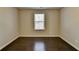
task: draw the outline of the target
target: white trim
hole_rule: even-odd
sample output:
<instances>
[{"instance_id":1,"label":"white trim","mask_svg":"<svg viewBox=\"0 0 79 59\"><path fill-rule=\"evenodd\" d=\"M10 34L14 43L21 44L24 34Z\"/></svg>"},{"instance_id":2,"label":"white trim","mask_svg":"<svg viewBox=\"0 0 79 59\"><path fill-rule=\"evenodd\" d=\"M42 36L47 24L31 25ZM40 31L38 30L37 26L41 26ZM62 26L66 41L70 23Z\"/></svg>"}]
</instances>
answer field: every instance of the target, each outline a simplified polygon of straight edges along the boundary
<instances>
[{"instance_id":1,"label":"white trim","mask_svg":"<svg viewBox=\"0 0 79 59\"><path fill-rule=\"evenodd\" d=\"M67 40L61 36L57 35L18 35L15 37L10 41L1 47L0 46L0 50L1 50L8 45L18 38L21 37L59 37L65 41L78 50L79 50L79 47L78 47L70 42L70 41Z\"/></svg>"},{"instance_id":2,"label":"white trim","mask_svg":"<svg viewBox=\"0 0 79 59\"><path fill-rule=\"evenodd\" d=\"M59 37L69 44L73 47L79 51L79 47L78 47L71 42L65 39L64 37L60 36Z\"/></svg>"},{"instance_id":3,"label":"white trim","mask_svg":"<svg viewBox=\"0 0 79 59\"><path fill-rule=\"evenodd\" d=\"M5 44L1 47L0 46L0 50L1 50L8 45L18 38L19 38L19 35L16 36L11 40Z\"/></svg>"},{"instance_id":4,"label":"white trim","mask_svg":"<svg viewBox=\"0 0 79 59\"><path fill-rule=\"evenodd\" d=\"M1 47L0 46L0 50L1 50L8 45L18 38L21 37L59 37L59 35L18 35L16 36L10 41L5 44Z\"/></svg>"},{"instance_id":5,"label":"white trim","mask_svg":"<svg viewBox=\"0 0 79 59\"><path fill-rule=\"evenodd\" d=\"M59 37L59 35L20 35L20 37Z\"/></svg>"}]
</instances>

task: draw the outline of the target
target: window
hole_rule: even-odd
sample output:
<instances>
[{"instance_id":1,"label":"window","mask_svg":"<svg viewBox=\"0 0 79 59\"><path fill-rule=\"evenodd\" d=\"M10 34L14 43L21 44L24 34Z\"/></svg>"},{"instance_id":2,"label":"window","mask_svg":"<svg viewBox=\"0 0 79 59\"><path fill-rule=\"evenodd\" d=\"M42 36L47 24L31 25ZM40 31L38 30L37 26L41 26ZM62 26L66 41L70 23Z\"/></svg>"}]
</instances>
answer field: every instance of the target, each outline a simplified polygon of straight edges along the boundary
<instances>
[{"instance_id":1,"label":"window","mask_svg":"<svg viewBox=\"0 0 79 59\"><path fill-rule=\"evenodd\" d=\"M44 14L35 14L34 17L34 29L37 30L44 30L45 28L45 24L44 20L45 22L44 18Z\"/></svg>"}]
</instances>

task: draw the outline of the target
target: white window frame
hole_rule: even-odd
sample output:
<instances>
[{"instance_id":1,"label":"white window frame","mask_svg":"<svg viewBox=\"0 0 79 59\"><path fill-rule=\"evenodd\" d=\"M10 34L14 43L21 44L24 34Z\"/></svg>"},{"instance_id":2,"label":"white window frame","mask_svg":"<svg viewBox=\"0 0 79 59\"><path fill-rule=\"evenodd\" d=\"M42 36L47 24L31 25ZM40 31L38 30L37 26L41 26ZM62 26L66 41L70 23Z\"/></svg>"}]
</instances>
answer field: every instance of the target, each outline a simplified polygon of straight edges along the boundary
<instances>
[{"instance_id":1,"label":"white window frame","mask_svg":"<svg viewBox=\"0 0 79 59\"><path fill-rule=\"evenodd\" d=\"M34 30L45 30L45 14L41 13L42 14L34 14Z\"/></svg>"}]
</instances>

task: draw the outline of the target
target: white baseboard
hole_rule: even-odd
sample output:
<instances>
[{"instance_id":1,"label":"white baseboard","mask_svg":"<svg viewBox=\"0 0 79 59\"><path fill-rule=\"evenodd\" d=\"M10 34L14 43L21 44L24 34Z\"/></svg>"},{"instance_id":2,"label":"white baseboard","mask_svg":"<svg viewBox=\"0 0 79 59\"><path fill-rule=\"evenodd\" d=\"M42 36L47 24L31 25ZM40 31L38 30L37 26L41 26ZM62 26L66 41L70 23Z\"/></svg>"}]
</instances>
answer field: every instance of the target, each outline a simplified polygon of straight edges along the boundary
<instances>
[{"instance_id":1,"label":"white baseboard","mask_svg":"<svg viewBox=\"0 0 79 59\"><path fill-rule=\"evenodd\" d=\"M60 36L59 37L69 44L73 47L79 51L79 47L78 47L69 41L64 38Z\"/></svg>"},{"instance_id":2,"label":"white baseboard","mask_svg":"<svg viewBox=\"0 0 79 59\"><path fill-rule=\"evenodd\" d=\"M0 46L0 50L1 50L8 45L18 38L21 37L60 37L57 35L19 35L17 36L16 36L11 40L5 44L1 47Z\"/></svg>"},{"instance_id":3,"label":"white baseboard","mask_svg":"<svg viewBox=\"0 0 79 59\"><path fill-rule=\"evenodd\" d=\"M20 35L20 37L59 37L59 35Z\"/></svg>"},{"instance_id":4,"label":"white baseboard","mask_svg":"<svg viewBox=\"0 0 79 59\"><path fill-rule=\"evenodd\" d=\"M21 37L60 37L61 38L68 43L79 51L79 48L75 45L73 44L69 41L62 37L58 35L19 35L15 37L10 41L6 43L6 44L1 47L0 46L0 50L1 50L8 45L18 38Z\"/></svg>"},{"instance_id":5,"label":"white baseboard","mask_svg":"<svg viewBox=\"0 0 79 59\"><path fill-rule=\"evenodd\" d=\"M19 34L18 36L15 36L12 40L8 42L4 45L1 47L0 46L0 50L1 50L8 45L18 38L19 38Z\"/></svg>"}]
</instances>

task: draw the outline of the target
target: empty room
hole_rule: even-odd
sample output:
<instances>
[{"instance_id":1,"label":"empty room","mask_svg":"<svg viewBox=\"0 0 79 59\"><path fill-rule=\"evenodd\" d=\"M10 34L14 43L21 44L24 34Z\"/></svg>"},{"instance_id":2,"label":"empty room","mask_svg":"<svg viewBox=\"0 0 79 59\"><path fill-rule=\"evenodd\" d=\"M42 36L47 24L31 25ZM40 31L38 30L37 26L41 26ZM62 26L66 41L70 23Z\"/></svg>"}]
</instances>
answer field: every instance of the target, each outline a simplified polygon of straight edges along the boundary
<instances>
[{"instance_id":1,"label":"empty room","mask_svg":"<svg viewBox=\"0 0 79 59\"><path fill-rule=\"evenodd\" d=\"M13 7L0 7L0 51L78 51L79 49L79 7L15 7L17 8Z\"/></svg>"}]
</instances>

